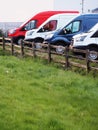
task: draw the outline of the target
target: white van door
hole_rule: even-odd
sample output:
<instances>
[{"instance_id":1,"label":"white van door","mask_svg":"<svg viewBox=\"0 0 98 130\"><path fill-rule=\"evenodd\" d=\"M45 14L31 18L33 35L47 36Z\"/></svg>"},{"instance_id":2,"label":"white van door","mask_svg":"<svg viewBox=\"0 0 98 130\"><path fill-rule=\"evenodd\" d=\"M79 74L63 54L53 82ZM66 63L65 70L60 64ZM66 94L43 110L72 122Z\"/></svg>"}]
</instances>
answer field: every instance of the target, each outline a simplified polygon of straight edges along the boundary
<instances>
[{"instance_id":1,"label":"white van door","mask_svg":"<svg viewBox=\"0 0 98 130\"><path fill-rule=\"evenodd\" d=\"M57 25L58 21L56 20L52 20L47 23L42 27L41 27L40 31L39 29L38 31L35 35L34 37L40 37L45 38L45 34L46 35L53 32L57 29Z\"/></svg>"}]
</instances>

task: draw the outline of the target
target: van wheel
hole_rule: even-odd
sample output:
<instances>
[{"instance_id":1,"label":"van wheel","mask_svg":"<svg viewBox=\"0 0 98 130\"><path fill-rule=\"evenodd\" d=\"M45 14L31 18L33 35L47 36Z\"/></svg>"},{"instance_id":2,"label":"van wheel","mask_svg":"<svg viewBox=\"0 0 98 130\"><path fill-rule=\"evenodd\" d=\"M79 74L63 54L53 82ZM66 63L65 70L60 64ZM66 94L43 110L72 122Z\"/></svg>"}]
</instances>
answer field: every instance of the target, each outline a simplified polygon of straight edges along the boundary
<instances>
[{"instance_id":1,"label":"van wheel","mask_svg":"<svg viewBox=\"0 0 98 130\"><path fill-rule=\"evenodd\" d=\"M23 38L19 38L17 41L17 45L20 45L22 40L23 40Z\"/></svg>"},{"instance_id":2,"label":"van wheel","mask_svg":"<svg viewBox=\"0 0 98 130\"><path fill-rule=\"evenodd\" d=\"M89 50L88 58L91 60L97 60L98 58L98 51L97 47L90 47Z\"/></svg>"}]
</instances>

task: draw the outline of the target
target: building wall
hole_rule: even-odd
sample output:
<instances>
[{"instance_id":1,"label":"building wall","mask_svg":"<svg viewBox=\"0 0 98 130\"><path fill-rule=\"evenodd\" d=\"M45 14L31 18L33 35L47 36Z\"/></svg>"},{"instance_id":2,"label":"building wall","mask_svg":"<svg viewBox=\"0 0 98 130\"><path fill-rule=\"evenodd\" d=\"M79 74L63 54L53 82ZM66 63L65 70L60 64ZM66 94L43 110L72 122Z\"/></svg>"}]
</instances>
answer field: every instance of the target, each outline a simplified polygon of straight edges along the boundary
<instances>
[{"instance_id":1,"label":"building wall","mask_svg":"<svg viewBox=\"0 0 98 130\"><path fill-rule=\"evenodd\" d=\"M0 22L0 29L4 31L5 32L10 29L19 27L22 23L23 22Z\"/></svg>"}]
</instances>

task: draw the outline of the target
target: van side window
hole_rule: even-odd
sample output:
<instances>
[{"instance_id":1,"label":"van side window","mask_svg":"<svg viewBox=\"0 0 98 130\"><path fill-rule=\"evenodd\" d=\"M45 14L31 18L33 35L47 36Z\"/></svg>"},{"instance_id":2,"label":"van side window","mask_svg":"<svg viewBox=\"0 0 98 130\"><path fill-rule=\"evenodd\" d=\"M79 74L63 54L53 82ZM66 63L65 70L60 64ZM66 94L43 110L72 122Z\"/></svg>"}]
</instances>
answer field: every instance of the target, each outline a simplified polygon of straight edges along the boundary
<instances>
[{"instance_id":1,"label":"van side window","mask_svg":"<svg viewBox=\"0 0 98 130\"><path fill-rule=\"evenodd\" d=\"M31 21L25 25L25 30L29 30L37 28L36 27L36 22L38 21L35 20L33 20Z\"/></svg>"},{"instance_id":2,"label":"van side window","mask_svg":"<svg viewBox=\"0 0 98 130\"><path fill-rule=\"evenodd\" d=\"M71 23L67 26L66 27L65 29L67 30L66 32L66 34L68 30L68 33L75 33L79 31L80 29L80 21L75 21Z\"/></svg>"},{"instance_id":3,"label":"van side window","mask_svg":"<svg viewBox=\"0 0 98 130\"><path fill-rule=\"evenodd\" d=\"M91 36L92 38L97 37L98 39L98 30Z\"/></svg>"},{"instance_id":4,"label":"van side window","mask_svg":"<svg viewBox=\"0 0 98 130\"><path fill-rule=\"evenodd\" d=\"M46 24L43 26L43 32L47 32L55 30L57 26L57 20L53 20L51 21L50 21Z\"/></svg>"}]
</instances>

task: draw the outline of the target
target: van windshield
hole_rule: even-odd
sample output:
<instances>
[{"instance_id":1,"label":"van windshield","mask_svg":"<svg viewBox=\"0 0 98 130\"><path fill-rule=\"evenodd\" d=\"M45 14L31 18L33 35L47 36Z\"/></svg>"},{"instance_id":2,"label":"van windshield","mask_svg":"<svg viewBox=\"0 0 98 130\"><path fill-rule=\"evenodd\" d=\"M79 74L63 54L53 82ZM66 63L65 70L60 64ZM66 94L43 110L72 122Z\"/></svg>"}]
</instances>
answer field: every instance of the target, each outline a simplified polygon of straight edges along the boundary
<instances>
[{"instance_id":1,"label":"van windshield","mask_svg":"<svg viewBox=\"0 0 98 130\"><path fill-rule=\"evenodd\" d=\"M36 23L38 22L36 20L32 20L32 21L27 22L27 25L26 22L25 22L21 24L20 27L24 26L24 27L27 30L35 29L36 28ZM25 26L24 25L25 25Z\"/></svg>"},{"instance_id":2,"label":"van windshield","mask_svg":"<svg viewBox=\"0 0 98 130\"><path fill-rule=\"evenodd\" d=\"M73 22L66 27L67 30L70 30L71 33L74 33L79 31L80 27L80 21L75 21Z\"/></svg>"}]
</instances>

